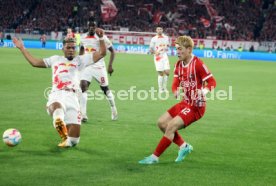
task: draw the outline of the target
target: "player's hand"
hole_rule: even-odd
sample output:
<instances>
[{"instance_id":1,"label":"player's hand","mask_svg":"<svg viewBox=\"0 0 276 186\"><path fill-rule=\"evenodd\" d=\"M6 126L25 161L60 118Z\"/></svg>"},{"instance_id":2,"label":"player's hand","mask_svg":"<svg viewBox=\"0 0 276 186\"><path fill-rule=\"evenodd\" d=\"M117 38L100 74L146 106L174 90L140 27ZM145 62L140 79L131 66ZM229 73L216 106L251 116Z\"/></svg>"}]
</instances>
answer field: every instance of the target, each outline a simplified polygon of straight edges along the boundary
<instances>
[{"instance_id":1,"label":"player's hand","mask_svg":"<svg viewBox=\"0 0 276 186\"><path fill-rule=\"evenodd\" d=\"M174 92L174 96L177 100L179 97L179 92L177 91Z\"/></svg>"},{"instance_id":2,"label":"player's hand","mask_svg":"<svg viewBox=\"0 0 276 186\"><path fill-rule=\"evenodd\" d=\"M24 50L24 45L22 39L18 39L15 37L14 36L12 40L14 44L18 49L22 50L23 48Z\"/></svg>"},{"instance_id":3,"label":"player's hand","mask_svg":"<svg viewBox=\"0 0 276 186\"><path fill-rule=\"evenodd\" d=\"M100 28L96 28L95 31L95 33L99 36L97 37L102 38L104 34L104 30Z\"/></svg>"},{"instance_id":4,"label":"player's hand","mask_svg":"<svg viewBox=\"0 0 276 186\"><path fill-rule=\"evenodd\" d=\"M112 66L110 65L109 64L108 71L109 75L111 76L114 71Z\"/></svg>"}]
</instances>

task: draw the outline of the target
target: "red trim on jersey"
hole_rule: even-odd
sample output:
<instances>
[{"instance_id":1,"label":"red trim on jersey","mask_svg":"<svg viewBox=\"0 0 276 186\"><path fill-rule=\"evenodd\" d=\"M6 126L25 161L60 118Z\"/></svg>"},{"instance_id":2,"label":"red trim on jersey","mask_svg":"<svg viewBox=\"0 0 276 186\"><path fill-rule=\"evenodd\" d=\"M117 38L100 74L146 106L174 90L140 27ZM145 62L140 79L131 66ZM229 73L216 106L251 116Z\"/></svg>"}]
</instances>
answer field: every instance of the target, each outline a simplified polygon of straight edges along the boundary
<instances>
[{"instance_id":1,"label":"red trim on jersey","mask_svg":"<svg viewBox=\"0 0 276 186\"><path fill-rule=\"evenodd\" d=\"M96 37L94 36L86 36L85 38L89 39L94 38L96 39Z\"/></svg>"}]
</instances>

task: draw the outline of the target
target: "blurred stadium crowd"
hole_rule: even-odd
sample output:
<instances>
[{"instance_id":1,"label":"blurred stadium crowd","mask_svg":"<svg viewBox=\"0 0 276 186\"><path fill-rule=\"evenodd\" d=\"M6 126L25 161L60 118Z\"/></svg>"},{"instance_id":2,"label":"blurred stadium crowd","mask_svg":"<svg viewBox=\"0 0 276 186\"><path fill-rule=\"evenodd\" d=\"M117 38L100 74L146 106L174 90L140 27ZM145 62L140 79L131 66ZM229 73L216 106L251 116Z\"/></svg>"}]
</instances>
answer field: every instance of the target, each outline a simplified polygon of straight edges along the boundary
<instances>
[{"instance_id":1,"label":"blurred stadium crowd","mask_svg":"<svg viewBox=\"0 0 276 186\"><path fill-rule=\"evenodd\" d=\"M69 27L83 31L90 16L95 16L101 27L110 30L118 30L125 28L130 31L153 32L156 25L160 25L164 27L166 32L170 35L188 34L194 38L213 38L227 40L264 41L276 41L276 0L173 0L113 0L117 10L116 15L107 20L102 18L102 14L101 5L104 0L61 0L57 1L49 0L0 0L0 30L10 29L14 29L18 32L35 33L48 33L52 31L64 31Z\"/></svg>"}]
</instances>

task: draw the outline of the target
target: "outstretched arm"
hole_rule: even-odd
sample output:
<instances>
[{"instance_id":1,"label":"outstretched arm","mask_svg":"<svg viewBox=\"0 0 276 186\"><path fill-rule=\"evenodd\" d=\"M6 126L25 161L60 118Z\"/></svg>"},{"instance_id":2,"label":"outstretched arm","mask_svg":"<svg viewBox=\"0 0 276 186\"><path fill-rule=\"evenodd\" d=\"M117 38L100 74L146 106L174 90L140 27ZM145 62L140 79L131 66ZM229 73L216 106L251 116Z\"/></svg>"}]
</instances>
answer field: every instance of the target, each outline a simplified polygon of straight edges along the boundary
<instances>
[{"instance_id":1,"label":"outstretched arm","mask_svg":"<svg viewBox=\"0 0 276 186\"><path fill-rule=\"evenodd\" d=\"M21 39L18 39L14 37L13 40L14 45L19 49L24 56L27 61L34 67L42 68L46 68L46 66L43 60L44 59L39 59L35 58L28 52L24 46L24 45Z\"/></svg>"},{"instance_id":2,"label":"outstretched arm","mask_svg":"<svg viewBox=\"0 0 276 186\"><path fill-rule=\"evenodd\" d=\"M99 37L100 49L100 51L98 51L94 52L93 57L93 61L96 62L98 61L106 55L106 49L105 42L103 38L104 32L102 29L98 28L97 27L95 31L96 33Z\"/></svg>"},{"instance_id":3,"label":"outstretched arm","mask_svg":"<svg viewBox=\"0 0 276 186\"><path fill-rule=\"evenodd\" d=\"M115 56L115 52L113 47L112 46L108 48L110 52L110 57L109 61L108 72L110 75L111 76L114 71L113 68L113 63Z\"/></svg>"}]
</instances>

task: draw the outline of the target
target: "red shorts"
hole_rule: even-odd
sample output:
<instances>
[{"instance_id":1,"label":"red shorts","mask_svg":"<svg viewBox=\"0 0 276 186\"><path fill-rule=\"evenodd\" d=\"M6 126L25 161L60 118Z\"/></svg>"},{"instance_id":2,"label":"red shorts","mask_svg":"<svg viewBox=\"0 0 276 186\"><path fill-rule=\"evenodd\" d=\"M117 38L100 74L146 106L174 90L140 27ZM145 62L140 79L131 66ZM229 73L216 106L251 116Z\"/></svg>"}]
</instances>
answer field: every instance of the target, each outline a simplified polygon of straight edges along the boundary
<instances>
[{"instance_id":1,"label":"red shorts","mask_svg":"<svg viewBox=\"0 0 276 186\"><path fill-rule=\"evenodd\" d=\"M192 123L198 120L204 115L205 111L205 107L197 107L189 105L185 102L183 101L179 103L178 103L169 109L168 112L173 118L177 116L181 117L184 123L185 128L186 127Z\"/></svg>"}]
</instances>

